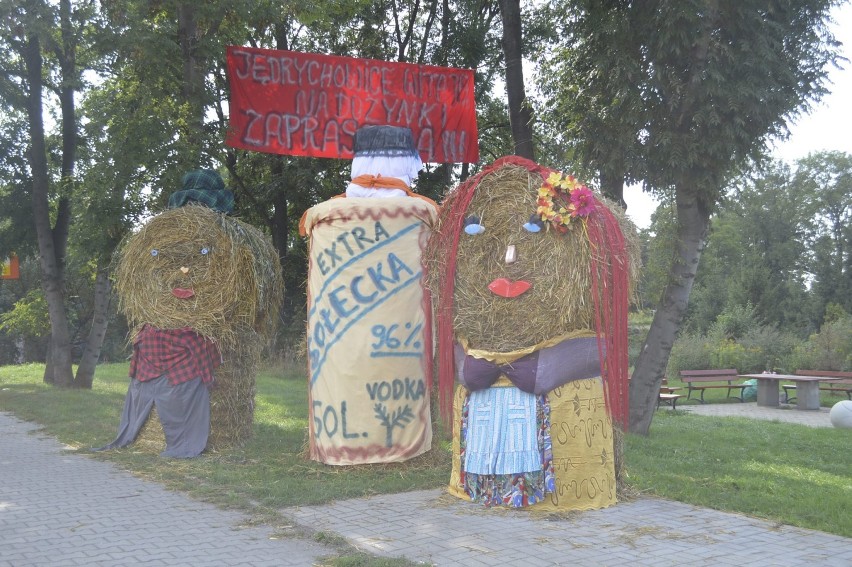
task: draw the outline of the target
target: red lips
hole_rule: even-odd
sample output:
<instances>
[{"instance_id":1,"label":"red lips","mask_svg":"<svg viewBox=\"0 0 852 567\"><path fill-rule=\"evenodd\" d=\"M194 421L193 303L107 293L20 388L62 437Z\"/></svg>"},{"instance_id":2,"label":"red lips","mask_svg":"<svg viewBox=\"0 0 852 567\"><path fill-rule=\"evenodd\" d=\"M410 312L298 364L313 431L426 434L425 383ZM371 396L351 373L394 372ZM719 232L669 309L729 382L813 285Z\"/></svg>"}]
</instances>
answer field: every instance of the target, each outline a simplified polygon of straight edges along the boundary
<instances>
[{"instance_id":1,"label":"red lips","mask_svg":"<svg viewBox=\"0 0 852 567\"><path fill-rule=\"evenodd\" d=\"M493 293L499 296L507 298L513 298L521 295L532 287L531 283L523 280L515 281L514 282L505 278L497 278L488 285L488 289Z\"/></svg>"},{"instance_id":2,"label":"red lips","mask_svg":"<svg viewBox=\"0 0 852 567\"><path fill-rule=\"evenodd\" d=\"M194 290L190 288L172 288L172 294L176 297L180 299L186 299L190 298L194 296Z\"/></svg>"}]
</instances>

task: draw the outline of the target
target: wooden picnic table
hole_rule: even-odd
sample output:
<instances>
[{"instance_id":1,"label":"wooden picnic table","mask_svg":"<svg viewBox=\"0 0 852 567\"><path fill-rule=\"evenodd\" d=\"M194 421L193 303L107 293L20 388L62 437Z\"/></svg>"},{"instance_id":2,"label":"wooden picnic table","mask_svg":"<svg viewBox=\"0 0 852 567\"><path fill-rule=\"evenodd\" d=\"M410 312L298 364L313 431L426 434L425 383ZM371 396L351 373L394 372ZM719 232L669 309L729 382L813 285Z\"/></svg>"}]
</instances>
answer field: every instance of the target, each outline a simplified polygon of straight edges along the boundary
<instances>
[{"instance_id":1,"label":"wooden picnic table","mask_svg":"<svg viewBox=\"0 0 852 567\"><path fill-rule=\"evenodd\" d=\"M738 375L743 378L757 379L757 405L769 407L780 407L779 385L781 381L787 381L795 383L797 392L796 403L796 409L803 410L816 410L820 409L819 388L819 381L828 382L837 379L826 376L809 376L782 374L763 373L755 374Z\"/></svg>"}]
</instances>

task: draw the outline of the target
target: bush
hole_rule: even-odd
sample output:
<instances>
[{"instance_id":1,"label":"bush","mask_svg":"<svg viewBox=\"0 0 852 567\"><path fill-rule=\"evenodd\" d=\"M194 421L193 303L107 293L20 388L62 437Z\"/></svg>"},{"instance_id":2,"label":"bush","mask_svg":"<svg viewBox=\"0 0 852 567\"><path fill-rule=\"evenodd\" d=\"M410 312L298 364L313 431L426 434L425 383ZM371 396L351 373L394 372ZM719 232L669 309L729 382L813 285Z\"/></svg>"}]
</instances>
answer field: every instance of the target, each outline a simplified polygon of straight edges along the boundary
<instances>
[{"instance_id":1,"label":"bush","mask_svg":"<svg viewBox=\"0 0 852 567\"><path fill-rule=\"evenodd\" d=\"M818 333L811 335L806 342L796 346L787 360L791 371L798 369L812 369L841 371L852 370L852 316L847 315L824 324Z\"/></svg>"},{"instance_id":2,"label":"bush","mask_svg":"<svg viewBox=\"0 0 852 567\"><path fill-rule=\"evenodd\" d=\"M707 344L707 339L697 334L687 333L682 335L675 341L670 355L667 373L669 379L673 379L677 377L679 371L685 369L704 369L713 367L710 350Z\"/></svg>"},{"instance_id":3,"label":"bush","mask_svg":"<svg viewBox=\"0 0 852 567\"><path fill-rule=\"evenodd\" d=\"M801 343L801 339L792 334L782 332L774 328L762 326L745 333L740 342L747 349L757 349L761 354L762 360L754 361L754 365L746 365L739 369L747 373L761 372L767 370L782 373L790 373L796 370L789 365L790 353Z\"/></svg>"},{"instance_id":4,"label":"bush","mask_svg":"<svg viewBox=\"0 0 852 567\"><path fill-rule=\"evenodd\" d=\"M670 358L668 374L672 379L680 369L734 368L743 373L756 373L766 370L787 371L790 355L798 343L798 338L769 327L751 324L747 325L743 324L742 311L729 318L713 324L713 329L705 336L694 334L684 334L674 344Z\"/></svg>"},{"instance_id":5,"label":"bush","mask_svg":"<svg viewBox=\"0 0 852 567\"><path fill-rule=\"evenodd\" d=\"M628 363L630 367L635 367L651 323L646 323L631 314L628 326Z\"/></svg>"},{"instance_id":6,"label":"bush","mask_svg":"<svg viewBox=\"0 0 852 567\"><path fill-rule=\"evenodd\" d=\"M727 339L715 343L711 342L706 345L710 351L711 365L709 368L734 368L743 373L754 373L764 370L764 352L758 347L754 346L748 347L741 343Z\"/></svg>"},{"instance_id":7,"label":"bush","mask_svg":"<svg viewBox=\"0 0 852 567\"><path fill-rule=\"evenodd\" d=\"M736 305L727 307L719 315L708 332L708 337L713 337L719 340L737 340L756 330L760 327L759 320L756 310L749 302L746 306Z\"/></svg>"},{"instance_id":8,"label":"bush","mask_svg":"<svg viewBox=\"0 0 852 567\"><path fill-rule=\"evenodd\" d=\"M805 342L788 333L781 332L774 328L748 323L748 308L733 309L714 323L710 332L705 336L687 333L678 338L672 349L667 374L671 379L682 369L735 368L742 373L756 373L768 370L784 373L792 373L799 369L810 369L842 371L852 370L852 316L845 315L824 324L820 332L810 336Z\"/></svg>"}]
</instances>

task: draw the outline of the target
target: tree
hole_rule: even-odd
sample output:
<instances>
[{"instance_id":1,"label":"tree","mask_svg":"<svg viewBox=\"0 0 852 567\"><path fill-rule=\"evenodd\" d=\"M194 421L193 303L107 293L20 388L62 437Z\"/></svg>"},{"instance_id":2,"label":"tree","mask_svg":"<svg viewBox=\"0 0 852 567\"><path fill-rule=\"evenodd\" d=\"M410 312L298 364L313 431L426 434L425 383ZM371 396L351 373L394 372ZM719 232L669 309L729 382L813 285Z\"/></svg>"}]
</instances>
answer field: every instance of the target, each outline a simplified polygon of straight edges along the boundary
<instances>
[{"instance_id":1,"label":"tree","mask_svg":"<svg viewBox=\"0 0 852 567\"><path fill-rule=\"evenodd\" d=\"M522 26L520 0L499 0L502 19L502 44L505 62L505 74L510 120L516 155L535 161L532 130L532 110L526 99L523 71Z\"/></svg>"},{"instance_id":2,"label":"tree","mask_svg":"<svg viewBox=\"0 0 852 567\"><path fill-rule=\"evenodd\" d=\"M808 233L809 249L813 250L813 263L814 289L818 297L821 312L825 311L826 305L836 303L848 312L852 312L852 161L850 155L838 151L812 154L797 163L796 182L803 194L812 196L811 200L805 204L813 222Z\"/></svg>"},{"instance_id":3,"label":"tree","mask_svg":"<svg viewBox=\"0 0 852 567\"><path fill-rule=\"evenodd\" d=\"M577 1L558 1L548 3L544 18L557 26L557 35L562 41L541 44L537 58L543 61L538 85L546 99L541 106L540 121L548 132L548 137L559 141L566 148L562 157L565 168L575 170L587 177L597 177L602 194L626 207L623 197L624 183L637 183L644 177L642 160L643 134L647 121L645 99L635 89L640 89L639 82L648 70L643 54L643 31L638 28L640 14L629 13L652 9L647 1L629 9L621 3L596 3Z\"/></svg>"},{"instance_id":4,"label":"tree","mask_svg":"<svg viewBox=\"0 0 852 567\"><path fill-rule=\"evenodd\" d=\"M607 146L621 151L625 179L641 178L649 191L674 190L677 219L677 251L667 284L633 374L630 395L630 431L647 435L669 354L684 317L713 212L731 178L752 160L760 157L768 139L784 133L786 121L824 93L827 65L837 59L837 45L827 28L830 7L838 3L832 0L739 1L703 0L677 1L660 0L644 2L565 2L566 24L583 31L583 37L565 33L574 44L564 47L555 63L571 70L568 80L549 83L562 101L587 88L599 106L583 108L576 116L583 117L597 113L601 118L601 132L576 144L580 160L600 171L606 171Z\"/></svg>"},{"instance_id":5,"label":"tree","mask_svg":"<svg viewBox=\"0 0 852 567\"><path fill-rule=\"evenodd\" d=\"M70 195L73 184L74 154L76 147L76 132L73 95L75 86L79 83L75 63L75 42L71 25L70 0L62 0L59 5L58 14L55 7L45 3L33 1L11 9L7 14L10 25L3 33L8 52L18 55L11 75L17 79L15 101L25 101L29 138L29 159L33 218L36 229L42 275L42 284L51 323L51 343L44 381L66 387L72 386L74 381L72 368L70 337L64 301L65 258L70 217ZM43 50L50 50L57 56L59 64L57 87L60 105L63 137L60 182L63 189L56 200L55 224L51 219L51 185L42 101L45 85L45 61ZM59 23L59 42L51 33Z\"/></svg>"},{"instance_id":6,"label":"tree","mask_svg":"<svg viewBox=\"0 0 852 567\"><path fill-rule=\"evenodd\" d=\"M69 239L75 219L81 220L73 205L80 201L81 185L78 170L81 151L87 153L78 132L77 100L86 89L82 76L94 52L89 41L98 25L95 3L90 1L71 4L70 0L62 0L58 3L31 1L19 6L2 3L8 27L3 30L3 49L11 61L9 79L2 92L13 116L25 112L28 125L27 182L31 187L31 211L27 216L35 228L42 274L41 281L50 321L51 338L46 358L45 381L61 387L90 388L105 335L106 312L109 304L109 285L106 268L109 262L109 252L92 253L101 264L94 279L96 290L92 323L76 375L72 371L72 342L76 334L69 328L77 313L71 312L67 292L67 268L72 260ZM52 117L58 113L58 123L54 133ZM50 117L45 121L45 109Z\"/></svg>"},{"instance_id":7,"label":"tree","mask_svg":"<svg viewBox=\"0 0 852 567\"><path fill-rule=\"evenodd\" d=\"M809 298L805 287L808 268L805 237L806 229L813 215L809 211L809 190L795 181L788 165L772 162L753 176L745 176L733 182L729 197L720 203L696 277L696 282L689 303L687 322L691 330L706 332L724 309L751 304L758 318L766 324L803 335L812 324Z\"/></svg>"}]
</instances>

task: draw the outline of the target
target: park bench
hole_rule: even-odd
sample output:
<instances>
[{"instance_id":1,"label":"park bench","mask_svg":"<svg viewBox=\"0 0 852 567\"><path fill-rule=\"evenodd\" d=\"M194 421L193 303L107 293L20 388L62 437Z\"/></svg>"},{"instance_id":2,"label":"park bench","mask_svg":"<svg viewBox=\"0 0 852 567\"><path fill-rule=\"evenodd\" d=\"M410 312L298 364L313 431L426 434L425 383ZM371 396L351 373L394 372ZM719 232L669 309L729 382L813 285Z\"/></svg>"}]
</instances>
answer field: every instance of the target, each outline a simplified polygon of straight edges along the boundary
<instances>
[{"instance_id":1,"label":"park bench","mask_svg":"<svg viewBox=\"0 0 852 567\"><path fill-rule=\"evenodd\" d=\"M848 400L852 400L852 372L812 370L797 370L794 374L804 376L816 376L832 378L833 380L829 382L820 382L819 390L823 391L827 391L833 394L838 393L842 393L846 395ZM790 396L791 390L794 394L796 389L796 384L782 384L786 404L796 399L796 395Z\"/></svg>"},{"instance_id":2,"label":"park bench","mask_svg":"<svg viewBox=\"0 0 852 567\"><path fill-rule=\"evenodd\" d=\"M677 400L683 396L674 392L680 388L673 387L669 387L666 378L663 378L658 396L657 407L658 409L661 403L671 406L673 410L676 409Z\"/></svg>"},{"instance_id":3,"label":"park bench","mask_svg":"<svg viewBox=\"0 0 852 567\"><path fill-rule=\"evenodd\" d=\"M704 369L702 370L682 370L679 372L680 378L687 387L687 399L690 399L693 391L702 393L698 402L705 403L704 394L707 389L727 389L727 397L737 399L741 402L743 401L743 390L749 385L733 383L739 380L737 369ZM739 389L739 396L734 396L730 394Z\"/></svg>"}]
</instances>

